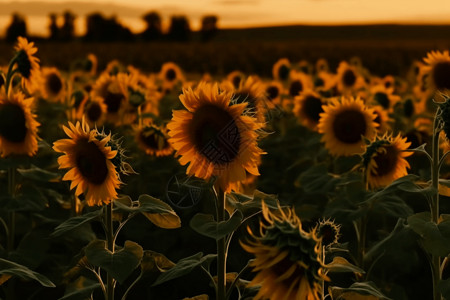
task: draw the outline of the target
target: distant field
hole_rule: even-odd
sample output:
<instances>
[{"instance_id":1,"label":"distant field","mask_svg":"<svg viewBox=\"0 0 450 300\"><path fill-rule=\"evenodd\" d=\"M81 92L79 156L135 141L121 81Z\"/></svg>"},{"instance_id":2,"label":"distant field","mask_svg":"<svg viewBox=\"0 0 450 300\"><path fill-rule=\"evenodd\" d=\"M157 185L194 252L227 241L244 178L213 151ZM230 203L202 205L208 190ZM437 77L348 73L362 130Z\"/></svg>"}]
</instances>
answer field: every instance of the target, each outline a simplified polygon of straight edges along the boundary
<instances>
[{"instance_id":1,"label":"distant field","mask_svg":"<svg viewBox=\"0 0 450 300\"><path fill-rule=\"evenodd\" d=\"M335 68L340 61L356 56L360 57L364 65L377 75L395 74L400 75L404 74L412 61L424 57L428 51L450 49L450 26L419 26L374 25L370 26L295 26L247 29L221 30L213 41L206 43L199 42L198 33L193 33L191 43L154 42L134 42L86 43L79 41L67 43L56 43L43 40L35 42L39 48L38 56L43 65L55 65L63 69L70 69L70 62L89 53L95 53L99 59L99 68L104 67L110 60L117 59L126 64L131 64L145 71L158 71L163 62L170 61L176 62L186 71L192 73L201 73L206 72L220 76L236 69L249 73L256 73L262 76L271 76L271 66L281 57L287 57L293 62L305 59L313 63L319 58L327 58L332 68ZM12 50L12 45L0 43L0 53L9 54ZM6 64L9 55L0 55L0 64Z\"/></svg>"}]
</instances>

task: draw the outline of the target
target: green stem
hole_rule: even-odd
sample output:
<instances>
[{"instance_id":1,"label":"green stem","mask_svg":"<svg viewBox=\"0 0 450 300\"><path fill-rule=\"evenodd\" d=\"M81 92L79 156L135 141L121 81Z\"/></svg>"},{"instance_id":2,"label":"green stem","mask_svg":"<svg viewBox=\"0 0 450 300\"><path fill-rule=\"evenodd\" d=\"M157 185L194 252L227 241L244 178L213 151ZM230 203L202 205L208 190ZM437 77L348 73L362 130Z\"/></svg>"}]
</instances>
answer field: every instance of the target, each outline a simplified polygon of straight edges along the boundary
<instances>
[{"instance_id":1,"label":"green stem","mask_svg":"<svg viewBox=\"0 0 450 300\"><path fill-rule=\"evenodd\" d=\"M321 282L321 290L322 288L321 295L321 299L324 300L325 298L325 281L322 277ZM322 264L325 265L325 252L326 254L325 249L327 247L323 246L322 246L322 254L321 256Z\"/></svg>"},{"instance_id":2,"label":"green stem","mask_svg":"<svg viewBox=\"0 0 450 300\"><path fill-rule=\"evenodd\" d=\"M106 206L105 209L106 211L105 216L106 214L105 220L106 234L107 244L108 250L114 253L114 236L112 218L112 210L113 206L112 202ZM114 279L109 272L108 274L107 272L107 299L105 300L114 300Z\"/></svg>"},{"instance_id":3,"label":"green stem","mask_svg":"<svg viewBox=\"0 0 450 300\"><path fill-rule=\"evenodd\" d=\"M367 222L367 215L364 215L359 221L359 237L360 237L358 241L358 263L360 268L364 269L364 261L366 240Z\"/></svg>"},{"instance_id":4,"label":"green stem","mask_svg":"<svg viewBox=\"0 0 450 300\"><path fill-rule=\"evenodd\" d=\"M217 291L216 300L225 300L226 294L226 237L217 240L217 269L218 275ZM218 188L217 203L217 222L225 221L225 193Z\"/></svg>"},{"instance_id":5,"label":"green stem","mask_svg":"<svg viewBox=\"0 0 450 300\"><path fill-rule=\"evenodd\" d=\"M7 247L7 251L8 253L14 250L14 246L15 224L16 215L15 217L15 211L9 211L8 214L8 226ZM15 198L16 180L15 181L16 174L16 170L13 168L9 168L8 171L8 192L11 197L11 198Z\"/></svg>"},{"instance_id":6,"label":"green stem","mask_svg":"<svg viewBox=\"0 0 450 300\"><path fill-rule=\"evenodd\" d=\"M433 194L430 207L431 211L431 221L435 224L437 224L439 219L439 166L440 161L439 156L439 139L440 131L438 127L439 123L438 116L440 112L439 107L434 118L433 130L432 147L432 162L431 166L432 186L436 192ZM440 273L440 257L433 254L431 259L432 267L433 293L433 300L440 300L441 296L438 287L439 282L441 278Z\"/></svg>"}]
</instances>

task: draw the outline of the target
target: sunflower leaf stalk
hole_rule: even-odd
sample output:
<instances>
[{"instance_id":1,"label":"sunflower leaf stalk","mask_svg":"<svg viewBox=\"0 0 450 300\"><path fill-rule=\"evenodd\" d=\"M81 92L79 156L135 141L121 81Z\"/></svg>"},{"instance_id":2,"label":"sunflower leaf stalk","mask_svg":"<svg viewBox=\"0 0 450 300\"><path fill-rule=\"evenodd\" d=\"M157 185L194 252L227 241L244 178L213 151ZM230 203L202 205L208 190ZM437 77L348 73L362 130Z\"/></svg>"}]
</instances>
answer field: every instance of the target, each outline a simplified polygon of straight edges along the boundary
<instances>
[{"instance_id":1,"label":"sunflower leaf stalk","mask_svg":"<svg viewBox=\"0 0 450 300\"><path fill-rule=\"evenodd\" d=\"M217 241L217 268L218 276L217 291L216 300L226 300L226 260L227 256L226 249L226 236ZM226 199L225 194L220 188L217 191L217 222L219 223L225 221L225 203Z\"/></svg>"},{"instance_id":2,"label":"sunflower leaf stalk","mask_svg":"<svg viewBox=\"0 0 450 300\"><path fill-rule=\"evenodd\" d=\"M107 247L109 251L113 254L114 254L114 234L112 218L112 206L113 206L112 202L108 204L103 206L103 207L105 211L105 217L104 219L106 231ZM114 293L115 281L111 274L108 271L107 278L107 296L106 300L114 300Z\"/></svg>"}]
</instances>

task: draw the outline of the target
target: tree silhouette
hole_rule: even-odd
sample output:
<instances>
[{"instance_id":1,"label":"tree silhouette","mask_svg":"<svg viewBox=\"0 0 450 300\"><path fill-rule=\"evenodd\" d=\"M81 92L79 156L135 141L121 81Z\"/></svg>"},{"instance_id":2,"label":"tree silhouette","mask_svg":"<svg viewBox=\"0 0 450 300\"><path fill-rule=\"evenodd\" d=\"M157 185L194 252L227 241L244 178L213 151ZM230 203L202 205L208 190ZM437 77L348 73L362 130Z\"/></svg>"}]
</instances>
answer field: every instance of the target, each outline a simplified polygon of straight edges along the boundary
<instances>
[{"instance_id":1,"label":"tree silhouette","mask_svg":"<svg viewBox=\"0 0 450 300\"><path fill-rule=\"evenodd\" d=\"M173 16L172 15L168 33L168 37L170 40L179 41L187 41L190 39L191 29L189 23L189 21L186 16L180 15L182 16Z\"/></svg>"},{"instance_id":2,"label":"tree silhouette","mask_svg":"<svg viewBox=\"0 0 450 300\"><path fill-rule=\"evenodd\" d=\"M201 37L202 41L207 41L212 39L216 34L218 30L217 25L218 17L214 15L207 15L202 18L201 35Z\"/></svg>"},{"instance_id":3,"label":"tree silhouette","mask_svg":"<svg viewBox=\"0 0 450 300\"><path fill-rule=\"evenodd\" d=\"M152 11L152 12L147 13L141 18L146 22L147 26L146 28L141 34L142 38L145 40L155 40L161 38L162 34L161 17L157 12Z\"/></svg>"},{"instance_id":4,"label":"tree silhouette","mask_svg":"<svg viewBox=\"0 0 450 300\"><path fill-rule=\"evenodd\" d=\"M59 39L60 31L60 30L57 23L57 15L54 13L50 13L49 16L50 22L49 27L48 27L50 32L49 37L50 40L55 40Z\"/></svg>"},{"instance_id":5,"label":"tree silhouette","mask_svg":"<svg viewBox=\"0 0 450 300\"><path fill-rule=\"evenodd\" d=\"M109 18L105 18L101 13L96 12L88 15L86 20L87 28L86 33L84 39L88 41L110 41L125 40L129 41L133 39L133 35L131 31L126 27L125 27L118 22L115 16Z\"/></svg>"},{"instance_id":6,"label":"tree silhouette","mask_svg":"<svg viewBox=\"0 0 450 300\"><path fill-rule=\"evenodd\" d=\"M9 42L15 42L19 36L26 37L27 35L27 27L25 19L23 16L16 12L12 14L11 24L7 27L6 32L6 40Z\"/></svg>"},{"instance_id":7,"label":"tree silhouette","mask_svg":"<svg viewBox=\"0 0 450 300\"><path fill-rule=\"evenodd\" d=\"M65 11L63 15L64 21L60 31L61 39L66 41L69 40L73 39L75 35L75 31L74 22L76 18L76 15L69 11Z\"/></svg>"}]
</instances>

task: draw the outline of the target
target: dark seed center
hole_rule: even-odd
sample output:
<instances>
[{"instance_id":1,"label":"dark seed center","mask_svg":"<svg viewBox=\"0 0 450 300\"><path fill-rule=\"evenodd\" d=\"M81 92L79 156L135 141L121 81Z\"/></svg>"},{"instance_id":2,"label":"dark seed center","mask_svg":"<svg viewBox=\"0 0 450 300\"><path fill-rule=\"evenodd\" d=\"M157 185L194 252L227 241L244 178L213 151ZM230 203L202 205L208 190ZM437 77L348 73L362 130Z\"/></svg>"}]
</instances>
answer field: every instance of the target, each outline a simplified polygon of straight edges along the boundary
<instances>
[{"instance_id":1,"label":"dark seed center","mask_svg":"<svg viewBox=\"0 0 450 300\"><path fill-rule=\"evenodd\" d=\"M266 89L266 93L270 101L271 100L272 100L277 98L279 94L279 89L275 86L270 86Z\"/></svg>"},{"instance_id":2,"label":"dark seed center","mask_svg":"<svg viewBox=\"0 0 450 300\"><path fill-rule=\"evenodd\" d=\"M0 106L0 135L7 140L14 143L20 143L24 141L27 133L26 120L25 114L23 110L20 106L13 104L4 104Z\"/></svg>"},{"instance_id":3,"label":"dark seed center","mask_svg":"<svg viewBox=\"0 0 450 300\"><path fill-rule=\"evenodd\" d=\"M290 71L289 67L285 65L281 65L278 70L278 75L281 80L286 80L288 77Z\"/></svg>"},{"instance_id":4,"label":"dark seed center","mask_svg":"<svg viewBox=\"0 0 450 300\"><path fill-rule=\"evenodd\" d=\"M18 69L20 73L24 78L29 79L29 78L31 74L31 62L29 58L29 57L25 51L26 50L20 50L17 55L18 56L17 61L17 63Z\"/></svg>"},{"instance_id":5,"label":"dark seed center","mask_svg":"<svg viewBox=\"0 0 450 300\"><path fill-rule=\"evenodd\" d=\"M374 158L375 163L376 161L377 166L376 171L377 169L377 175L375 176L383 176L388 174L394 170L396 166L398 158L398 153L399 155L397 148L391 145L382 146L386 149L386 152L378 153Z\"/></svg>"},{"instance_id":6,"label":"dark seed center","mask_svg":"<svg viewBox=\"0 0 450 300\"><path fill-rule=\"evenodd\" d=\"M336 116L333 125L334 134L338 140L344 143L351 144L357 143L361 141L361 136L365 134L367 129L366 121L364 115L360 111L354 110L348 110L340 113Z\"/></svg>"},{"instance_id":7,"label":"dark seed center","mask_svg":"<svg viewBox=\"0 0 450 300\"><path fill-rule=\"evenodd\" d=\"M386 109L390 107L390 101L386 93L380 92L376 92L374 96L375 101L377 101L382 107Z\"/></svg>"},{"instance_id":8,"label":"dark seed center","mask_svg":"<svg viewBox=\"0 0 450 300\"><path fill-rule=\"evenodd\" d=\"M436 64L433 70L433 76L437 89L440 90L450 89L450 62L443 62Z\"/></svg>"},{"instance_id":9,"label":"dark seed center","mask_svg":"<svg viewBox=\"0 0 450 300\"><path fill-rule=\"evenodd\" d=\"M322 113L323 112L321 99L313 96L307 96L303 103L303 110L306 116L315 122L318 122L320 118L320 113Z\"/></svg>"},{"instance_id":10,"label":"dark seed center","mask_svg":"<svg viewBox=\"0 0 450 300\"><path fill-rule=\"evenodd\" d=\"M214 105L205 105L196 110L191 121L189 128L190 137L198 151L211 162L215 164L220 165L232 162L235 159L239 152L241 140L239 129L233 117L226 111Z\"/></svg>"},{"instance_id":11,"label":"dark seed center","mask_svg":"<svg viewBox=\"0 0 450 300\"><path fill-rule=\"evenodd\" d=\"M75 151L76 155L76 165L78 169L82 175L88 182L96 185L100 185L106 180L108 173L105 154L104 154L93 141L89 142L88 139L80 139L77 143Z\"/></svg>"},{"instance_id":12,"label":"dark seed center","mask_svg":"<svg viewBox=\"0 0 450 300\"><path fill-rule=\"evenodd\" d=\"M343 75L343 81L344 85L348 87L352 87L355 83L356 82L356 78L355 74L352 70L348 69L350 70L346 70Z\"/></svg>"},{"instance_id":13,"label":"dark seed center","mask_svg":"<svg viewBox=\"0 0 450 300\"><path fill-rule=\"evenodd\" d=\"M165 76L168 81L172 81L176 79L176 73L174 69L171 68L166 71Z\"/></svg>"},{"instance_id":14,"label":"dark seed center","mask_svg":"<svg viewBox=\"0 0 450 300\"><path fill-rule=\"evenodd\" d=\"M50 73L47 77L47 88L53 95L57 95L61 90L63 86L62 82L60 78L57 74L53 73Z\"/></svg>"},{"instance_id":15,"label":"dark seed center","mask_svg":"<svg viewBox=\"0 0 450 300\"><path fill-rule=\"evenodd\" d=\"M296 80L292 82L291 83L289 89L289 94L293 97L294 97L300 94L300 92L303 90L303 86L301 82L302 81Z\"/></svg>"},{"instance_id":16,"label":"dark seed center","mask_svg":"<svg viewBox=\"0 0 450 300\"><path fill-rule=\"evenodd\" d=\"M115 113L119 111L122 101L123 99L124 101L124 95L120 93L112 93L108 91L105 96L104 101L104 102L107 106L107 111L110 113Z\"/></svg>"},{"instance_id":17,"label":"dark seed center","mask_svg":"<svg viewBox=\"0 0 450 300\"><path fill-rule=\"evenodd\" d=\"M150 148L160 150L166 148L168 145L167 139L165 138L163 134L153 129L149 129L151 130L144 130L140 132L140 138L143 143Z\"/></svg>"},{"instance_id":18,"label":"dark seed center","mask_svg":"<svg viewBox=\"0 0 450 300\"><path fill-rule=\"evenodd\" d=\"M87 108L86 109L86 114L89 120L93 122L97 121L101 116L102 112L101 108L99 104L95 102L91 102Z\"/></svg>"}]
</instances>

